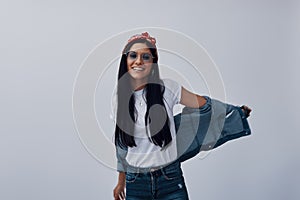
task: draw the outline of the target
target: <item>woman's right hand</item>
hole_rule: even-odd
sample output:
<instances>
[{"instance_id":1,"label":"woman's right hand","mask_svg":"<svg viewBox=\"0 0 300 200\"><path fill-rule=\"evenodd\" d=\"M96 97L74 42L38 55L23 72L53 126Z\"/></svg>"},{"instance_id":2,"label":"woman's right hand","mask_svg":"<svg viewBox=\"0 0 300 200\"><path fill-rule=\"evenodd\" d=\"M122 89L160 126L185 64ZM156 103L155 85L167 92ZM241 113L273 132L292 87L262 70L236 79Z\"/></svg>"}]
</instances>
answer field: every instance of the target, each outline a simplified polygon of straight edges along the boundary
<instances>
[{"instance_id":1,"label":"woman's right hand","mask_svg":"<svg viewBox=\"0 0 300 200\"><path fill-rule=\"evenodd\" d=\"M114 188L113 192L114 200L125 200L125 185L123 184L119 184L119 182L115 188Z\"/></svg>"},{"instance_id":2,"label":"woman's right hand","mask_svg":"<svg viewBox=\"0 0 300 200\"><path fill-rule=\"evenodd\" d=\"M126 176L125 172L119 172L118 180L118 184L117 185L114 189L113 192L114 200L125 200L125 180Z\"/></svg>"}]
</instances>

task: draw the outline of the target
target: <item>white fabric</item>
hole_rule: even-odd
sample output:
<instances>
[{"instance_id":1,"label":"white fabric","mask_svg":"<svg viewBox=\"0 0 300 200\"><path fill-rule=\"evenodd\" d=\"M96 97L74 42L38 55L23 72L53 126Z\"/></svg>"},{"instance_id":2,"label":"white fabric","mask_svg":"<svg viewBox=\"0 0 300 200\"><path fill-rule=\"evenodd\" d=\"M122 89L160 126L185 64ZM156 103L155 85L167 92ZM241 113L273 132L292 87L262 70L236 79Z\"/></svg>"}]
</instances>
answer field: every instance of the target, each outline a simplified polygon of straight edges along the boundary
<instances>
[{"instance_id":1,"label":"white fabric","mask_svg":"<svg viewBox=\"0 0 300 200\"><path fill-rule=\"evenodd\" d=\"M139 114L137 120L134 133L136 143L137 147L128 148L128 151L126 159L129 164L133 166L140 167L155 167L164 165L173 161L177 158L176 138L175 126L173 118L173 109L174 105L179 103L181 95L181 86L174 81L168 79L164 79L165 91L163 96L164 98L164 102L167 112L170 124L170 129L172 137L173 138L168 147L163 150L159 146L155 145L149 141L146 131L145 127L144 118L146 112L147 106L145 102L145 96L143 99L143 90L135 92L136 102L135 106Z\"/></svg>"},{"instance_id":2,"label":"white fabric","mask_svg":"<svg viewBox=\"0 0 300 200\"><path fill-rule=\"evenodd\" d=\"M161 147L158 146L149 141L146 130L144 119L147 107L145 100L145 95L143 90L141 90L134 92L135 98L135 107L138 114L134 132L136 147L128 148L128 152L126 158L127 162L131 165L137 167L142 167L144 168L161 166L171 162L177 159L176 138L175 126L173 116L173 107L180 102L181 94L181 86L176 82L172 80L168 79L163 79L165 87L164 98L164 104L166 108L170 124L170 129L172 140L167 147L162 150L161 151Z\"/></svg>"}]
</instances>

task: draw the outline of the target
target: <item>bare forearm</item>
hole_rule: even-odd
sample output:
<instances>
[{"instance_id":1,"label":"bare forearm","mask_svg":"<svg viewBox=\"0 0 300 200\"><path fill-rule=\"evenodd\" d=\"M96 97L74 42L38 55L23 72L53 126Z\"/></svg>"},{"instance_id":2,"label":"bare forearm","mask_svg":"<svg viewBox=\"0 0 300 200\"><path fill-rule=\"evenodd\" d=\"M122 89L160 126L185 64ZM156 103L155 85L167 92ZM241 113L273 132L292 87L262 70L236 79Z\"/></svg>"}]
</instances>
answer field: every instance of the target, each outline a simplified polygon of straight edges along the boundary
<instances>
[{"instance_id":1,"label":"bare forearm","mask_svg":"<svg viewBox=\"0 0 300 200\"><path fill-rule=\"evenodd\" d=\"M199 108L203 106L204 106L207 101L203 96L196 95L197 101L197 105L196 103L195 108Z\"/></svg>"},{"instance_id":2,"label":"bare forearm","mask_svg":"<svg viewBox=\"0 0 300 200\"><path fill-rule=\"evenodd\" d=\"M188 107L195 108L199 108L203 106L206 102L206 99L202 96L195 94L191 92L182 87L181 99L180 103Z\"/></svg>"},{"instance_id":3,"label":"bare forearm","mask_svg":"<svg viewBox=\"0 0 300 200\"><path fill-rule=\"evenodd\" d=\"M126 178L125 172L119 172L118 180L118 184L125 185L125 176Z\"/></svg>"}]
</instances>

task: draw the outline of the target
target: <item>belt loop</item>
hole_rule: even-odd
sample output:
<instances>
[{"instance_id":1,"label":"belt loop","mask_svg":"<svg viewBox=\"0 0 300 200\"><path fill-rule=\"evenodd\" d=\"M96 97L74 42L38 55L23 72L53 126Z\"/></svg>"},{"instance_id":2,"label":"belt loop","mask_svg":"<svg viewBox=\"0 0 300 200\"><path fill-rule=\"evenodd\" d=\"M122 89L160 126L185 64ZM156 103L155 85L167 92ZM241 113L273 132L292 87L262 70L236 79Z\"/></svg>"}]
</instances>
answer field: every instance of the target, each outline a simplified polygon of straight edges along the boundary
<instances>
[{"instance_id":1,"label":"belt loop","mask_svg":"<svg viewBox=\"0 0 300 200\"><path fill-rule=\"evenodd\" d=\"M163 168L165 167L161 166L160 165L160 169L159 169L162 174L163 174Z\"/></svg>"}]
</instances>

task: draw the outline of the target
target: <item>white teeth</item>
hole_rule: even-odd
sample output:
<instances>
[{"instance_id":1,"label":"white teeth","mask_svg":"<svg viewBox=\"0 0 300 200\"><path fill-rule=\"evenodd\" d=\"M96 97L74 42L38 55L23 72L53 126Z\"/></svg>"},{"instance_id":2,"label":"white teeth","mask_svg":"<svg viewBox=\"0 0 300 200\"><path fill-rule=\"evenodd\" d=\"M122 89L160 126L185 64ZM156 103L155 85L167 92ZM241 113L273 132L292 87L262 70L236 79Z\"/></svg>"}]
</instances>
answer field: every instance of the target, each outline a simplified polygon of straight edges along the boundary
<instances>
[{"instance_id":1,"label":"white teeth","mask_svg":"<svg viewBox=\"0 0 300 200\"><path fill-rule=\"evenodd\" d=\"M145 68L136 67L132 68L136 71L143 71L144 69Z\"/></svg>"}]
</instances>

